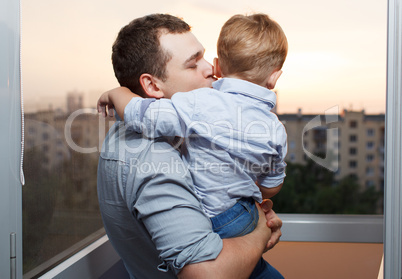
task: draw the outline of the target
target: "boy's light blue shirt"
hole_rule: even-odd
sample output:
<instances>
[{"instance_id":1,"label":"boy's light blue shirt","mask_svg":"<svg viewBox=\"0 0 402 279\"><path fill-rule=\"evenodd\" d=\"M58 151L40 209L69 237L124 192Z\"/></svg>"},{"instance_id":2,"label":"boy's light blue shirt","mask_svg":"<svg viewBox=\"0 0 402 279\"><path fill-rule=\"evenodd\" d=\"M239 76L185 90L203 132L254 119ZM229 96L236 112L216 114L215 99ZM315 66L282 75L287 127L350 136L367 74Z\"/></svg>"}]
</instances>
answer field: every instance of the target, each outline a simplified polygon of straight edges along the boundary
<instances>
[{"instance_id":1,"label":"boy's light blue shirt","mask_svg":"<svg viewBox=\"0 0 402 279\"><path fill-rule=\"evenodd\" d=\"M191 173L197 193L201 199L206 213L212 217L233 206L240 197L253 197L258 203L263 200L259 189L255 184L256 180L261 186L270 188L278 186L283 182L285 175L285 158L287 150L287 135L283 125L271 110L276 105L276 97L275 93L261 86L240 79L224 78L213 83L213 88L203 88L188 92L174 94L171 99L151 99L133 98L125 109L125 121L131 128L145 136L152 138L161 136L170 137L178 136L183 138L186 150L181 154Z\"/></svg>"}]
</instances>

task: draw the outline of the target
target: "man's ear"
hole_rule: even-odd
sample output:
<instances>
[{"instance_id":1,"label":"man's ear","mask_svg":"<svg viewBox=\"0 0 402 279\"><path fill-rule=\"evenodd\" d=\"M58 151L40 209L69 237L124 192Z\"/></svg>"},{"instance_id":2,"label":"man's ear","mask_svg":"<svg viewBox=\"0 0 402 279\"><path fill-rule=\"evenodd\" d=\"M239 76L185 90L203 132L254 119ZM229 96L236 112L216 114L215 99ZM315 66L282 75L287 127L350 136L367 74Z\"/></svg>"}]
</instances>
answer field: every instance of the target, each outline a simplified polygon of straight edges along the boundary
<instances>
[{"instance_id":1,"label":"man's ear","mask_svg":"<svg viewBox=\"0 0 402 279\"><path fill-rule=\"evenodd\" d=\"M277 70L272 73L271 74L268 79L267 84L267 88L271 90L271 89L275 88L276 83L280 76L281 76L282 72L282 70Z\"/></svg>"},{"instance_id":2,"label":"man's ear","mask_svg":"<svg viewBox=\"0 0 402 279\"><path fill-rule=\"evenodd\" d=\"M220 78L222 77L221 68L220 70L219 62L218 58L214 58L213 62L214 66L214 73L215 77Z\"/></svg>"},{"instance_id":3,"label":"man's ear","mask_svg":"<svg viewBox=\"0 0 402 279\"><path fill-rule=\"evenodd\" d=\"M160 88L158 84L158 80L153 76L149 74L145 73L140 76L139 80L145 94L150 97L159 99L164 97L164 93L163 92Z\"/></svg>"}]
</instances>

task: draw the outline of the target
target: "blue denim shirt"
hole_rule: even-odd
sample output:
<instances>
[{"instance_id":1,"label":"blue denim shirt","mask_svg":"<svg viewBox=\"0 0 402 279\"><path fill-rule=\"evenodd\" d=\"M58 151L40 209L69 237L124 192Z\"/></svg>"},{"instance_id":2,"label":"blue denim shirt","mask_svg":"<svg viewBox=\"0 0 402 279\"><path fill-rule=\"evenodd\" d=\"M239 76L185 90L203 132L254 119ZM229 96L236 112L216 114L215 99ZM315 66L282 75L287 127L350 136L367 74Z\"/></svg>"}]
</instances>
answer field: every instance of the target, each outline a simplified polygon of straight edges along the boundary
<instances>
[{"instance_id":1,"label":"blue denim shirt","mask_svg":"<svg viewBox=\"0 0 402 279\"><path fill-rule=\"evenodd\" d=\"M211 218L233 206L240 197L252 197L258 202L263 201L259 188L255 185L256 180L261 186L270 188L278 186L283 182L285 175L285 164L284 160L287 150L287 135L283 125L271 110L276 104L276 94L264 87L243 80L230 78L224 78L213 83L213 88L204 88L184 93L175 93L171 100L165 99L156 100L152 99L133 98L125 109L125 119L126 125L150 138L163 136L170 137L178 136L184 138L186 150L183 154L183 159L186 163L191 173L197 193L201 199L205 211Z\"/></svg>"},{"instance_id":2,"label":"blue denim shirt","mask_svg":"<svg viewBox=\"0 0 402 279\"><path fill-rule=\"evenodd\" d=\"M176 278L176 274L187 264L215 259L222 249L222 241L218 235L212 231L212 226L210 220L203 211L200 202L195 193L190 175L183 164L180 155L165 139L149 140L134 132L126 130L123 121L117 121L109 131L105 139L99 159L98 172L98 194L100 209L106 232L113 246L122 259L132 278Z\"/></svg>"}]
</instances>

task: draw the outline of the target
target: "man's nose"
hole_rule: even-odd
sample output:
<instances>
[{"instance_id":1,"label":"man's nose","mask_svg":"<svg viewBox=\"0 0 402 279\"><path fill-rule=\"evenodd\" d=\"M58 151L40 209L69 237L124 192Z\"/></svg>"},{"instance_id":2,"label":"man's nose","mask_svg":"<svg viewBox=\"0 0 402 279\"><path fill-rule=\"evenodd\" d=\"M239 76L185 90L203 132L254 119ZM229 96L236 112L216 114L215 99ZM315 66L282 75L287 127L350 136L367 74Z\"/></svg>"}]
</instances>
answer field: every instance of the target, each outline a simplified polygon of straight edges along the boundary
<instances>
[{"instance_id":1,"label":"man's nose","mask_svg":"<svg viewBox=\"0 0 402 279\"><path fill-rule=\"evenodd\" d=\"M210 78L208 77L213 76L213 65L207 61L203 58L203 73L205 78Z\"/></svg>"}]
</instances>

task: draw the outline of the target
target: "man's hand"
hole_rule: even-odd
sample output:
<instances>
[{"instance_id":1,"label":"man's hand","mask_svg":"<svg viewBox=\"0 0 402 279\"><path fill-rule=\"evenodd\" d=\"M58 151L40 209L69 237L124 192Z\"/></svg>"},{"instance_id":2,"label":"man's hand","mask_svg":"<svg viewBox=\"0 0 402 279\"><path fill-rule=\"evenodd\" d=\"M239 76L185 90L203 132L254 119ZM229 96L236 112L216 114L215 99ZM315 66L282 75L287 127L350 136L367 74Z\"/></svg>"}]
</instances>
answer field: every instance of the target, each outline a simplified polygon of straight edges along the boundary
<instances>
[{"instance_id":1,"label":"man's hand","mask_svg":"<svg viewBox=\"0 0 402 279\"><path fill-rule=\"evenodd\" d=\"M108 114L111 117L115 116L114 115L114 107L113 103L110 98L110 92L112 91L108 91L104 93L103 93L99 99L98 98L97 107L98 113L102 113L102 114L105 118Z\"/></svg>"},{"instance_id":2,"label":"man's hand","mask_svg":"<svg viewBox=\"0 0 402 279\"><path fill-rule=\"evenodd\" d=\"M281 232L282 222L282 221L276 214L272 209L273 203L271 200L268 199L263 201L260 205L263 210L265 214L266 222L267 226L270 228L272 232L271 237L268 242L266 248L264 252L265 252L273 248L279 241L282 234Z\"/></svg>"}]
</instances>

